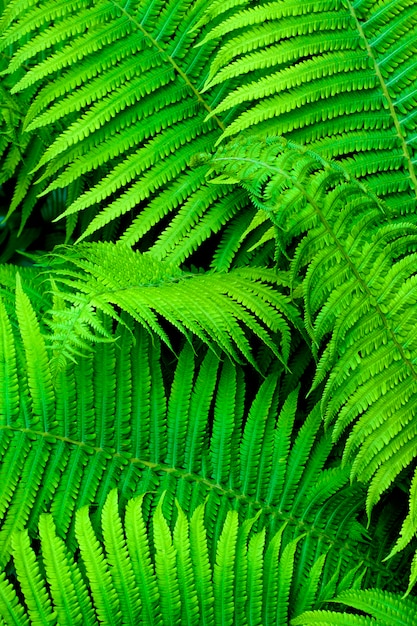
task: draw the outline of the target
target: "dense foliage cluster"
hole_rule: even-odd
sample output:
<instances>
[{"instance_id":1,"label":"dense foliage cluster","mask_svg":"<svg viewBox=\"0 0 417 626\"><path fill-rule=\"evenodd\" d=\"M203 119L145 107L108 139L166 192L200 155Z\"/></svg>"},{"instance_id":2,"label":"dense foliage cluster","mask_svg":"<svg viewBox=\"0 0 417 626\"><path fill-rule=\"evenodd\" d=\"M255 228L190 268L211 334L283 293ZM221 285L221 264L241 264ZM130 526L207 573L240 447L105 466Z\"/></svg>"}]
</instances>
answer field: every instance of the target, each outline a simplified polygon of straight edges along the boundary
<instances>
[{"instance_id":1,"label":"dense foliage cluster","mask_svg":"<svg viewBox=\"0 0 417 626\"><path fill-rule=\"evenodd\" d=\"M206 625L211 626L417 624L417 552L417 296L417 3L409 0L1 0L0 13L0 624Z\"/></svg>"}]
</instances>

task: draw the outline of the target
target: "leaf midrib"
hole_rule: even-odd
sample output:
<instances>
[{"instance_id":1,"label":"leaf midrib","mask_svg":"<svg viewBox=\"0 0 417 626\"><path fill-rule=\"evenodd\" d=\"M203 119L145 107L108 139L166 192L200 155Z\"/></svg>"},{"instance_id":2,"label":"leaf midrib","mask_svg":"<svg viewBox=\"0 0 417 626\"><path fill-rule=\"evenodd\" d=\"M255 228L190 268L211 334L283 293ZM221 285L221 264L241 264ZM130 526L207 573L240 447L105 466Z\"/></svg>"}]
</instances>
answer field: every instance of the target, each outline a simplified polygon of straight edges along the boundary
<instances>
[{"instance_id":1,"label":"leaf midrib","mask_svg":"<svg viewBox=\"0 0 417 626\"><path fill-rule=\"evenodd\" d=\"M386 574L386 568L381 564L370 558L366 558L363 552L359 552L357 546L350 543L348 536L342 539L324 532L320 526L316 528L314 524L305 521L301 515L298 519L292 512L281 511L278 507L268 504L246 494L235 488L231 488L218 483L213 480L181 468L176 468L169 465L135 457L127 452L117 452L113 450L91 445L85 442L54 433L27 428L8 425L1 425L0 430L28 436L32 441L34 437L39 441L46 440L50 443L60 442L82 449L91 454L99 454L104 453L110 462L116 459L122 459L127 463L134 465L139 465L158 474L163 472L167 475L171 474L177 479L201 484L222 496L246 503L250 512L261 511L264 515L276 518L288 523L293 527L298 527L301 533L313 536L328 544L329 548L336 549L340 552L345 552L350 559L353 553L373 570L377 570Z\"/></svg>"}]
</instances>

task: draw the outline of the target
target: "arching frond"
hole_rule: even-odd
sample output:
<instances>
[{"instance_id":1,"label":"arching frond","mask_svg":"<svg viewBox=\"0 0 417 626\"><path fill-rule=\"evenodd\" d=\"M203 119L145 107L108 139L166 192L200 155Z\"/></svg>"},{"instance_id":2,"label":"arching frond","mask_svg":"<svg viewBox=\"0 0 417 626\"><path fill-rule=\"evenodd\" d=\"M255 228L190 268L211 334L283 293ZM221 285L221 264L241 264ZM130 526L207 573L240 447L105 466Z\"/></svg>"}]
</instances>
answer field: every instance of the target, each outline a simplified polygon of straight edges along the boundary
<instances>
[{"instance_id":1,"label":"arching frond","mask_svg":"<svg viewBox=\"0 0 417 626\"><path fill-rule=\"evenodd\" d=\"M49 276L55 290L55 303L50 324L53 331L52 344L55 360L58 364L77 353L91 341L108 340L109 334L96 312L121 320L116 310L125 311L134 319L170 345L170 341L162 323L168 322L187 336L191 333L213 347L217 346L233 359L242 355L256 367L251 351L249 332L263 342L284 364L288 360L290 349L290 332L289 321L300 330L302 325L298 312L284 293L276 288L276 284L286 285L287 278L267 269L243 268L232 270L227 273L194 273L182 271L175 265L162 262L148 254L143 255L122 244L99 243L64 248L61 254L58 249L48 261ZM277 338L282 348L277 350Z\"/></svg>"},{"instance_id":2,"label":"arching frond","mask_svg":"<svg viewBox=\"0 0 417 626\"><path fill-rule=\"evenodd\" d=\"M67 190L66 207L59 217L67 216L67 238L74 232L76 224L73 218L79 216L82 223L79 239L83 239L126 215L126 227L120 233L123 241L130 245L140 241L157 223L167 221L154 248L160 259L172 253L182 260L213 232L217 232L242 207L242 195L238 190L227 197L227 188L208 188L204 179L206 167L189 174L188 163L194 152L209 150L225 126L218 117L204 121L218 101L223 88L214 88L209 96L201 92L208 70L213 46L195 47L202 37L202 27L197 24L206 4L201 0L137 1L126 4L111 0L54 3L31 1L23 4L17 0L9 3L0 20L4 96L14 120L3 120L5 139L3 166L4 180L17 170L18 180L9 215L24 201L22 225L33 208L37 194L46 195L58 189Z\"/></svg>"},{"instance_id":3,"label":"arching frond","mask_svg":"<svg viewBox=\"0 0 417 626\"><path fill-rule=\"evenodd\" d=\"M294 289L303 294L305 305L305 324L319 355L313 389L326 380L321 403L325 423L332 426L335 441L349 426L350 434L345 446L344 460L353 459L351 475L369 482L367 505L368 513L401 471L416 458L417 346L415 337L416 313L415 299L417 232L411 223L389 219L382 203L361 184L352 179L340 165L324 161L320 156L278 138L248 138L235 141L219 151L212 161L212 169L241 182L274 225L278 249L284 253L291 249L290 270ZM409 526L408 539L416 531Z\"/></svg>"},{"instance_id":4,"label":"arching frond","mask_svg":"<svg viewBox=\"0 0 417 626\"><path fill-rule=\"evenodd\" d=\"M405 599L398 595L375 589L347 591L336 597L333 601L358 610L371 616L361 616L333 611L317 611L307 612L292 620L291 624L295 626L301 626L313 624L322 626L329 625L358 626L374 624L382 626L401 626L405 624L413 625L417 618L417 601L413 598Z\"/></svg>"}]
</instances>

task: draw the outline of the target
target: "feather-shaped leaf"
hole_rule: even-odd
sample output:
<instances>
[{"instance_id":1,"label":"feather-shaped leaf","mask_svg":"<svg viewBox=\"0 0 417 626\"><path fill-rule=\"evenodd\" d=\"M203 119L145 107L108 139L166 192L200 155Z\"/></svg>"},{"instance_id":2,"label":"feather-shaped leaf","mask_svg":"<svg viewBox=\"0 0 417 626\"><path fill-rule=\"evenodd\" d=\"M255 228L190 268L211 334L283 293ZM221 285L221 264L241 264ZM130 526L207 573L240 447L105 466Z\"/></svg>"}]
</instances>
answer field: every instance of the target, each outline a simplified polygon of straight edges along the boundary
<instances>
[{"instance_id":1,"label":"feather-shaped leaf","mask_svg":"<svg viewBox=\"0 0 417 626\"><path fill-rule=\"evenodd\" d=\"M291 245L294 251L290 263L294 291L301 279L305 305L305 323L319 357L312 389L317 389L325 381L320 408L327 426L334 423L333 440L337 439L350 426L350 434L345 446L344 461L353 460L351 476L369 482L367 506L368 514L397 476L416 457L415 436L416 379L415 304L415 264L417 244L416 229L411 223L389 218L383 204L362 184L352 179L347 171L337 163L326 162L321 156L280 138L259 138L247 136L219 150L211 162L213 170L236 176L276 227L278 247L283 254ZM293 465L297 473L304 464L302 460ZM286 489L293 483L289 479Z\"/></svg>"},{"instance_id":2,"label":"feather-shaped leaf","mask_svg":"<svg viewBox=\"0 0 417 626\"><path fill-rule=\"evenodd\" d=\"M249 128L281 134L315 148L327 158L339 157L353 175L365 178L379 195L386 197L394 212L399 209L405 213L415 209L417 182L413 144L415 136L415 85L417 77L415 64L412 60L415 52L415 29L417 14L414 2L405 1L373 3L327 0L320 2L304 2L302 6L293 0L277 1L259 4L247 3L232 5L226 20L218 20L208 7L205 16L211 27L203 42L218 43L205 89L220 85L224 87L221 100L209 115L214 116L229 111L231 119L221 137L228 137ZM387 151L383 137L392 143ZM398 183L399 170L403 184Z\"/></svg>"},{"instance_id":3,"label":"feather-shaped leaf","mask_svg":"<svg viewBox=\"0 0 417 626\"><path fill-rule=\"evenodd\" d=\"M288 357L290 345L289 326L286 317L300 327L299 315L285 294L273 287L281 280L273 271L236 269L228 273L195 274L182 271L174 265L161 262L149 255L141 255L120 244L86 244L69 254L61 255L57 253L52 260L56 267L53 276L54 284L58 285L60 298L64 299L71 307L52 312L51 328L55 331L52 348L56 354L71 355L74 346L86 344L84 337L97 341L109 336L106 327L92 311L96 309L116 319L120 319L113 307L120 308L149 330L153 331L169 344L169 338L158 318L162 318L187 335L191 332L204 341L217 346L235 359L240 354L254 364L246 330L255 333L284 364ZM273 338L276 332L282 337L282 348L280 353Z\"/></svg>"}]
</instances>

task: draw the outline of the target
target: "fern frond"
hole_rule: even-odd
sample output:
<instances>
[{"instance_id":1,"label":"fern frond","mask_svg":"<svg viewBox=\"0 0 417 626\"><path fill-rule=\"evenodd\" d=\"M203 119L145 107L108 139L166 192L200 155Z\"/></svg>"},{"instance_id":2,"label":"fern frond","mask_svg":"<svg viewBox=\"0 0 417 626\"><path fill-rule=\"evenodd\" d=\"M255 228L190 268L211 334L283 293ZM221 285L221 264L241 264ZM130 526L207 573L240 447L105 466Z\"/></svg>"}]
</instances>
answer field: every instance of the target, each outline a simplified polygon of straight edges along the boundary
<instances>
[{"instance_id":1,"label":"fern frond","mask_svg":"<svg viewBox=\"0 0 417 626\"><path fill-rule=\"evenodd\" d=\"M329 624L358 625L377 624L383 626L399 626L405 624L413 625L417 616L417 604L414 598L405 599L395 594L376 589L346 591L335 598L331 602L337 602L364 612L373 617L369 617L343 614L337 612L323 611L316 611L308 612L294 619L291 623L295 626L301 626L309 624Z\"/></svg>"},{"instance_id":2,"label":"fern frond","mask_svg":"<svg viewBox=\"0 0 417 626\"><path fill-rule=\"evenodd\" d=\"M273 287L281 279L273 271L245 268L233 270L227 273L195 274L179 270L175 265L161 262L149 255L135 253L122 244L84 244L79 249L73 248L70 254L62 255L57 251L51 259L49 274L59 289L56 295L68 306L53 310L50 325L54 332L52 348L58 361L88 344L85 340L96 341L109 337L109 333L94 310L119 320L115 307L127 313L146 328L154 332L170 346L169 338L159 320L164 319L187 336L191 332L204 342L216 345L235 360L241 354L251 363L255 365L247 335L249 330L262 341L284 364L289 356L291 336L286 317L300 329L301 325L296 308L291 304L288 297ZM275 338L281 336L281 352L277 350Z\"/></svg>"},{"instance_id":3,"label":"fern frond","mask_svg":"<svg viewBox=\"0 0 417 626\"><path fill-rule=\"evenodd\" d=\"M0 266L0 624L192 624L242 626L313 623L350 624L415 624L416 606L410 594L416 580L417 474L410 471L417 453L416 225L416 5L414 0L222 0L55 0L6 0L0 3L0 261L21 266ZM241 133L254 127L258 136Z\"/></svg>"},{"instance_id":4,"label":"fern frond","mask_svg":"<svg viewBox=\"0 0 417 626\"><path fill-rule=\"evenodd\" d=\"M229 137L250 128L256 132L280 134L318 150L327 158L339 157L353 175L365 178L377 194L391 202L393 212L412 213L415 208L417 181L414 153L414 143L416 131L415 104L416 67L414 62L417 13L413 2L358 3L329 0L321 2L304 2L302 6L290 0L255 5L251 3L237 4L220 23L206 8L206 20L213 23L203 42L218 43L205 89L223 85L222 98L210 115L229 113L230 121L221 137ZM390 150L386 153L380 142L381 131L390 140ZM404 184L399 187L397 171L401 173Z\"/></svg>"},{"instance_id":5,"label":"fern frond","mask_svg":"<svg viewBox=\"0 0 417 626\"><path fill-rule=\"evenodd\" d=\"M226 188L208 189L203 180L206 168L200 168L195 177L189 174L188 164L195 151L209 151L225 126L219 117L204 121L219 100L222 88L215 88L208 94L201 93L212 53L212 45L196 48L205 27L200 20L205 5L199 0L133 2L126 6L116 1L82 2L73 0L51 6L33 1L22 4L15 1L4 15L0 49L6 53L3 72L6 98L17 111L12 133L19 132L26 143L22 148L25 165L19 151L9 153L14 165L4 163L5 176L20 165L20 183L13 205L13 211L24 198L29 176L38 175L38 182L30 188L47 197L54 190L71 188L76 192L66 200L66 207L59 217L67 219L67 230L74 230L74 219L91 208L79 233L80 240L92 235L120 217L127 216L127 227L120 232L120 238L130 245L135 244L156 225L159 229L158 254L168 256L173 252L183 261L203 241L239 213L239 194ZM176 218L185 213L194 217L189 223L184 222L184 240L171 243ZM228 214L218 212L217 205L228 192ZM41 146L35 138L41 133L44 139ZM33 139L38 150L26 146ZM207 218L200 226L197 216ZM34 207L28 204L26 218Z\"/></svg>"},{"instance_id":6,"label":"fern frond","mask_svg":"<svg viewBox=\"0 0 417 626\"><path fill-rule=\"evenodd\" d=\"M193 360L191 347L185 344L174 372L171 364L162 366L168 356L144 329L133 328L126 318L115 330L124 348L122 352L114 343L99 344L93 354L81 357L57 376L57 389L63 397L54 399L61 416L54 429L47 432L17 416L13 422L2 426L0 501L3 522L0 532L1 559L4 565L10 556L12 534L26 526L35 533L41 513L51 512L60 537L64 538L68 551L75 551L78 529L74 525L75 511L87 504L95 506L93 515L95 531L109 492L118 484L122 503L139 492L150 491L160 494L165 490L164 513L169 522L175 519L175 497L188 516L196 511L190 522L190 539L200 533L203 513L198 507L207 500L205 511L208 526L207 555L212 560L229 509L236 510L241 521L259 514L257 533L266 527L266 541L287 521L283 537L285 545L303 534L304 553L298 565L297 554L293 580L297 585L323 551L327 554L326 565L321 572L324 581L333 576L336 565L345 573L350 552L362 554L361 539L356 527L356 516L363 498L358 486L347 486L349 470L324 469L331 450L330 437L319 432L320 415L317 406L296 439L294 453L290 453L289 442L293 438L296 392L292 394L277 418L279 375L271 372L253 397L245 393L244 372L227 358L222 366L213 352L198 345ZM207 576L204 557L196 555L190 542L190 559L199 570L194 599L186 600L189 614L194 614L196 597L200 611L214 609L214 593L205 601L199 581ZM110 545L124 545L117 518L110 518L104 508L105 535ZM141 542L141 555L135 557L134 572L144 583L152 576L145 546ZM151 615L163 590L151 588L148 596L141 599L145 613ZM23 410L30 405L32 390L21 376L18 399ZM128 551L135 536L132 527L137 510L136 504L129 512L126 542ZM97 590L101 611L117 615L110 596L102 597ZM124 390L123 405L128 413L115 420L118 387ZM91 538L91 568L105 559ZM390 567L379 563L377 567L390 576ZM340 505L340 501L349 502L349 513ZM176 546L179 527L171 540ZM127 592L118 591L119 603ZM189 558L185 553L182 557L185 568ZM85 518L85 532L92 530Z\"/></svg>"},{"instance_id":7,"label":"fern frond","mask_svg":"<svg viewBox=\"0 0 417 626\"><path fill-rule=\"evenodd\" d=\"M295 290L301 278L305 307L305 323L319 357L313 388L326 381L320 407L327 425L334 423L333 436L335 440L350 426L351 431L345 446L344 460L353 459L351 476L369 482L367 508L368 514L402 469L410 464L415 457L416 360L415 323L415 265L417 241L415 227L409 223L389 218L382 203L360 183L352 179L340 164L327 162L320 156L278 138L241 138L218 152L211 162L214 171L238 178L276 227L278 247L283 256L289 248L294 250L289 264Z\"/></svg>"},{"instance_id":8,"label":"fern frond","mask_svg":"<svg viewBox=\"0 0 417 626\"><path fill-rule=\"evenodd\" d=\"M296 546L302 539L301 535L280 550L283 527L267 542L265 528L259 532L253 531L257 516L239 524L237 511L227 512L216 547L215 561L211 562L203 552L208 532L201 515L205 505L198 506L189 523L183 509L177 504L178 516L173 536L168 522L162 512L163 496L157 499L152 518L153 534L144 524L144 494L128 502L123 522L119 514L117 491L113 488L106 498L101 522L102 540L94 533L87 506L77 511L75 526L81 560L68 552L59 538L51 514L44 514L40 520L40 555L36 556L30 544L26 530L17 533L13 545L13 558L25 605L19 609L20 623L26 624L28 617L35 623L47 623L58 620L63 624L83 623L87 626L105 622L114 624L128 623L134 614L136 626L155 624L178 624L181 610L188 618L187 624L213 624L212 592L214 595L214 617L217 624L233 624L239 618L235 608L240 602L243 607L241 625L270 623L267 616L273 614L275 623L284 616L287 624L289 615L288 601L291 585ZM2 580L0 586L0 606L3 616L16 610L15 587ZM272 594L267 575L277 569L274 563L271 570L263 564L272 545L273 556L279 559L277 585ZM144 609L157 585L161 594L161 601L150 614ZM337 600L354 605L361 592L345 592ZM208 584L203 590L204 601L199 604L196 591L203 581ZM131 592L126 597L120 585L129 587ZM204 578L200 579L202 561L194 558L204 559ZM91 590L91 603L86 592L86 582ZM236 595L243 586L245 590L243 598ZM146 563L147 575L143 577L142 565ZM127 573L127 578L120 579L121 572ZM23 558L29 568L23 569ZM41 568L41 556L46 569ZM81 597L84 607L78 604ZM52 604L56 612L51 612Z\"/></svg>"}]
</instances>

